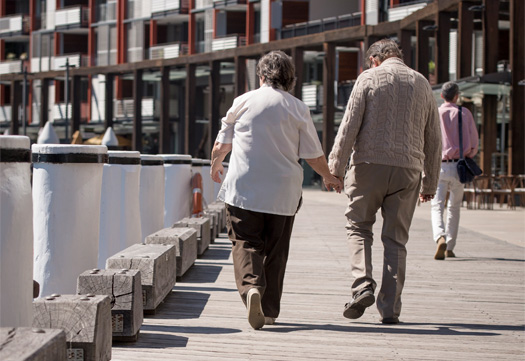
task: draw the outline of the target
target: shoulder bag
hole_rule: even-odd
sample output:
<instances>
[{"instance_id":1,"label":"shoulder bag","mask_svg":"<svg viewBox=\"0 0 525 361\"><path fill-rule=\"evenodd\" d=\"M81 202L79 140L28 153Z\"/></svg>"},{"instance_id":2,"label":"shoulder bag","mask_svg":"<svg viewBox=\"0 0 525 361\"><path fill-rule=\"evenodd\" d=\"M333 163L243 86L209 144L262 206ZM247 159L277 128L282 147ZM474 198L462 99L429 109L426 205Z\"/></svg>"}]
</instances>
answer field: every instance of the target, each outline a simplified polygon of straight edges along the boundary
<instances>
[{"instance_id":1,"label":"shoulder bag","mask_svg":"<svg viewBox=\"0 0 525 361\"><path fill-rule=\"evenodd\" d=\"M459 179L461 183L468 183L472 181L474 177L482 174L482 171L472 158L465 158L463 152L463 145L462 122L462 107L458 106L459 111L458 116L459 138L460 158L457 164L457 168Z\"/></svg>"}]
</instances>

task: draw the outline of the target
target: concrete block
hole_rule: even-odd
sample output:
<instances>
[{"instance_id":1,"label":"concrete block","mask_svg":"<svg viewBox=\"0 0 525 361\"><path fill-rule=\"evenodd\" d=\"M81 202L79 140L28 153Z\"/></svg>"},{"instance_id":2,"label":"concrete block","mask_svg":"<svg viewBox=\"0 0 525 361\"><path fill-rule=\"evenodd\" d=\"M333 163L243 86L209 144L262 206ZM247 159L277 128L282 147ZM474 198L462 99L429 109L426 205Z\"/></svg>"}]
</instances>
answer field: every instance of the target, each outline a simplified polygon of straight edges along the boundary
<instances>
[{"instance_id":1,"label":"concrete block","mask_svg":"<svg viewBox=\"0 0 525 361\"><path fill-rule=\"evenodd\" d=\"M109 297L101 295L54 295L34 300L33 305L34 318L32 327L39 328L58 328L64 330L66 334L68 360L83 361L106 361L111 359L112 334L111 329L111 306Z\"/></svg>"},{"instance_id":2,"label":"concrete block","mask_svg":"<svg viewBox=\"0 0 525 361\"><path fill-rule=\"evenodd\" d=\"M197 240L197 232L195 229L186 227L182 228L173 228L165 228L147 236L145 240L146 244L170 244L176 246L177 264L177 276L180 277L187 272L187 271L194 263L197 258L197 251L198 247Z\"/></svg>"},{"instance_id":3,"label":"concrete block","mask_svg":"<svg viewBox=\"0 0 525 361\"><path fill-rule=\"evenodd\" d=\"M177 222L173 226L174 228L187 227L195 229L197 232L197 240L198 246L197 255L201 256L209 246L210 242L211 235L210 224L210 218L206 217L196 218L191 218L187 217Z\"/></svg>"},{"instance_id":4,"label":"concrete block","mask_svg":"<svg viewBox=\"0 0 525 361\"><path fill-rule=\"evenodd\" d=\"M157 307L172 289L176 282L176 276L177 262L176 255L177 251L175 245L151 244L136 244L124 250L109 258L106 262L106 269L135 269L140 271L141 277L143 304L144 313L154 313Z\"/></svg>"},{"instance_id":5,"label":"concrete block","mask_svg":"<svg viewBox=\"0 0 525 361\"><path fill-rule=\"evenodd\" d=\"M13 328L7 327L5 328L0 328L0 360L5 361L46 361L50 360L57 361L67 361L66 346L66 335L64 331L60 329L19 328Z\"/></svg>"},{"instance_id":6,"label":"concrete block","mask_svg":"<svg viewBox=\"0 0 525 361\"><path fill-rule=\"evenodd\" d=\"M143 305L141 279L140 271L131 269L105 269L99 270L95 269L90 271L86 271L79 276L77 282L77 294L87 294L106 295L110 298L112 306L111 313L113 341L132 342L137 340L139 331L143 321Z\"/></svg>"}]
</instances>

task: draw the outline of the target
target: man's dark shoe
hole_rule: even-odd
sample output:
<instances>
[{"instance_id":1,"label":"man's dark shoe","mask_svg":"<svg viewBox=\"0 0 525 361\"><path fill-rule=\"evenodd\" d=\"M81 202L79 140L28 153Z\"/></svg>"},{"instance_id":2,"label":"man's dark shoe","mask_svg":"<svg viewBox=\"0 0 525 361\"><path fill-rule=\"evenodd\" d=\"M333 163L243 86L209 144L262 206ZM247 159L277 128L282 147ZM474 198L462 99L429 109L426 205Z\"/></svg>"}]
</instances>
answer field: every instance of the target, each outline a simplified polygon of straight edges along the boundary
<instances>
[{"instance_id":1,"label":"man's dark shoe","mask_svg":"<svg viewBox=\"0 0 525 361\"><path fill-rule=\"evenodd\" d=\"M366 288L354 296L353 300L345 305L343 316L350 319L357 319L361 317L366 309L367 308L373 305L375 301L375 297L371 288Z\"/></svg>"},{"instance_id":2,"label":"man's dark shoe","mask_svg":"<svg viewBox=\"0 0 525 361\"><path fill-rule=\"evenodd\" d=\"M380 321L384 324L391 324L391 325L395 324L399 324L399 318L395 317L390 317L392 318L384 318Z\"/></svg>"}]
</instances>

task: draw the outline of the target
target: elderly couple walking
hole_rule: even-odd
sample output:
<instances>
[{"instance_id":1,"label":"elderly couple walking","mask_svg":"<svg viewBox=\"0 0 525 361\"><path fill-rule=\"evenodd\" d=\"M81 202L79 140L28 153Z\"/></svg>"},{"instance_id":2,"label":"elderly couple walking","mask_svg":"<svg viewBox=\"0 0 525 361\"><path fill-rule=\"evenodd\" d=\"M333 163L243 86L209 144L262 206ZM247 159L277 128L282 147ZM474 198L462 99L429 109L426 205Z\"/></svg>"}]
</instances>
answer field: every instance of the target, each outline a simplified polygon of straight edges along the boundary
<instances>
[{"instance_id":1,"label":"elderly couple walking","mask_svg":"<svg viewBox=\"0 0 525 361\"><path fill-rule=\"evenodd\" d=\"M351 269L354 280L351 289L352 297L343 310L344 317L354 319L361 317L366 308L374 304L376 283L372 276L372 229L377 211L381 208L384 221L381 238L384 246L384 264L382 281L376 302L383 323L398 323L401 309L401 295L405 278L406 245L411 222L418 197L424 202L432 199L437 187L440 165L441 136L437 109L428 80L403 63L401 52L394 41L382 40L373 44L367 52L369 67L357 79L327 163L307 106L289 93L295 83L295 69L289 57L281 51L271 52L259 60L257 71L261 87L237 97L224 118L212 152L211 176L216 183L223 173L222 161L231 150L229 169L218 196L226 203L228 235L231 241L236 284L247 311L248 322L255 330L273 324L279 315L283 284L294 218L300 206L303 171L298 159L303 159L321 176L327 189L344 190L349 199L346 229L350 247Z\"/></svg>"}]
</instances>

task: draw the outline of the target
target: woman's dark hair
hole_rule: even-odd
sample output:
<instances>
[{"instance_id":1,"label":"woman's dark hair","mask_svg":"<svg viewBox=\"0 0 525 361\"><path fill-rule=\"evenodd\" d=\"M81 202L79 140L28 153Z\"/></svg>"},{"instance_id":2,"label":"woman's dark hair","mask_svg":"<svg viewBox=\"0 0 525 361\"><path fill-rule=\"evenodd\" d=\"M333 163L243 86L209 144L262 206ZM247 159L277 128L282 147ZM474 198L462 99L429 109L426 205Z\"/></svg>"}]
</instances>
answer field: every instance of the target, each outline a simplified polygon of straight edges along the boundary
<instances>
[{"instance_id":1,"label":"woman's dark hair","mask_svg":"<svg viewBox=\"0 0 525 361\"><path fill-rule=\"evenodd\" d=\"M274 88L280 88L286 91L290 91L294 87L296 79L295 74L295 67L288 55L281 51L272 51L261 58L257 65L257 76L264 79L264 83Z\"/></svg>"},{"instance_id":2,"label":"woman's dark hair","mask_svg":"<svg viewBox=\"0 0 525 361\"><path fill-rule=\"evenodd\" d=\"M371 45L366 53L366 58L365 60L367 68L371 67L372 63L369 58L373 57L379 60L380 63L387 59L392 57L396 57L402 59L403 57L402 53L395 41L388 39L383 39L376 42Z\"/></svg>"}]
</instances>

